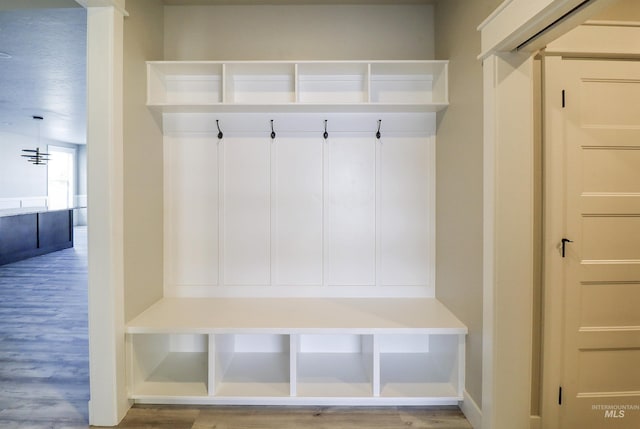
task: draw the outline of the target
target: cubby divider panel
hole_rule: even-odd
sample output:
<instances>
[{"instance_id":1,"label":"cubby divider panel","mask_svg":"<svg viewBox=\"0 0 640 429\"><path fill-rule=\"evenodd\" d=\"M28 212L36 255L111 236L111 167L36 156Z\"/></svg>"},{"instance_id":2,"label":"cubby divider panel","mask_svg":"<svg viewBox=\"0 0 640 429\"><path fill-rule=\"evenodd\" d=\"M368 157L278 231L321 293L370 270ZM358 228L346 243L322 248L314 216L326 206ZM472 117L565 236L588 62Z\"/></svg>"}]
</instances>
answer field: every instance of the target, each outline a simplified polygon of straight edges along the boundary
<instances>
[{"instance_id":1,"label":"cubby divider panel","mask_svg":"<svg viewBox=\"0 0 640 429\"><path fill-rule=\"evenodd\" d=\"M208 335L144 334L130 336L130 373L133 398L154 396L191 397L197 397L208 396Z\"/></svg>"},{"instance_id":2,"label":"cubby divider panel","mask_svg":"<svg viewBox=\"0 0 640 429\"><path fill-rule=\"evenodd\" d=\"M214 397L286 397L290 395L289 368L289 335L243 334L217 334L215 338L215 343L213 348L212 365L215 371L214 380Z\"/></svg>"},{"instance_id":3,"label":"cubby divider panel","mask_svg":"<svg viewBox=\"0 0 640 429\"><path fill-rule=\"evenodd\" d=\"M298 397L369 397L373 396L374 364L373 335L324 334L299 335L297 345L297 384L296 388Z\"/></svg>"}]
</instances>

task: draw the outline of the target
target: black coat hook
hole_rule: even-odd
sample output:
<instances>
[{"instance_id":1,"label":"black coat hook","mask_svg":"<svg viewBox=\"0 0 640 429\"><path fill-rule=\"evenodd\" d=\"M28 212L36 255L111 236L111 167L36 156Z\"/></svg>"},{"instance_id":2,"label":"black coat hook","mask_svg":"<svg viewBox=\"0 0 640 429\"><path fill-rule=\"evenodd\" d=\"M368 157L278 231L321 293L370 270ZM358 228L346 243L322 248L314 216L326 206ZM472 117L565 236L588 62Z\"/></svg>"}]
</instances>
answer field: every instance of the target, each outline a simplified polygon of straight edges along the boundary
<instances>
[{"instance_id":1,"label":"black coat hook","mask_svg":"<svg viewBox=\"0 0 640 429\"><path fill-rule=\"evenodd\" d=\"M329 135L327 131L327 122L329 121L325 120L324 123L324 130L323 137L325 140L327 139Z\"/></svg>"},{"instance_id":2,"label":"black coat hook","mask_svg":"<svg viewBox=\"0 0 640 429\"><path fill-rule=\"evenodd\" d=\"M273 124L274 120L269 121L271 122L271 133L270 135L271 139L275 139L276 138L276 134L274 130L274 126Z\"/></svg>"},{"instance_id":3,"label":"black coat hook","mask_svg":"<svg viewBox=\"0 0 640 429\"><path fill-rule=\"evenodd\" d=\"M381 138L381 134L380 130L381 126L381 120L378 120L378 128L376 134L376 138L379 139Z\"/></svg>"},{"instance_id":4,"label":"black coat hook","mask_svg":"<svg viewBox=\"0 0 640 429\"><path fill-rule=\"evenodd\" d=\"M223 137L223 133L220 128L219 124L219 120L216 120L216 124L218 131L217 137L218 139L222 139Z\"/></svg>"}]
</instances>

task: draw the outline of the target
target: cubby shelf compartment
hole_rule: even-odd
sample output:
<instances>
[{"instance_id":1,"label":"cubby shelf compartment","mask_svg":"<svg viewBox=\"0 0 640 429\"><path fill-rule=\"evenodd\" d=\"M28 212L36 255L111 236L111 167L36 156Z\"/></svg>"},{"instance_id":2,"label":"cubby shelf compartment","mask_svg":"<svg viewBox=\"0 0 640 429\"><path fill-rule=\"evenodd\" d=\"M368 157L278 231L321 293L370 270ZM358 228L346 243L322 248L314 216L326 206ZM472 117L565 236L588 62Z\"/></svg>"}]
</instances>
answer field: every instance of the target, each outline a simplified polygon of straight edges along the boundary
<instances>
[{"instance_id":1,"label":"cubby shelf compartment","mask_svg":"<svg viewBox=\"0 0 640 429\"><path fill-rule=\"evenodd\" d=\"M232 61L228 62L206 61L148 61L148 88L147 105L151 108L165 112L332 112L435 112L448 106L447 76L448 61L304 61L300 62L278 61Z\"/></svg>"},{"instance_id":2,"label":"cubby shelf compartment","mask_svg":"<svg viewBox=\"0 0 640 429\"><path fill-rule=\"evenodd\" d=\"M387 104L446 104L448 100L448 95L446 77L446 71L447 65L439 62L405 63L371 63L371 102Z\"/></svg>"},{"instance_id":3,"label":"cubby shelf compartment","mask_svg":"<svg viewBox=\"0 0 640 429\"><path fill-rule=\"evenodd\" d=\"M373 335L364 335L334 334L332 335L300 335L296 337L297 371L296 395L300 397L372 397L374 376L373 365Z\"/></svg>"},{"instance_id":4,"label":"cubby shelf compartment","mask_svg":"<svg viewBox=\"0 0 640 429\"><path fill-rule=\"evenodd\" d=\"M262 105L269 104L283 104L295 102L295 64L283 63L243 63L237 62L225 64L225 103L230 104Z\"/></svg>"},{"instance_id":5,"label":"cubby shelf compartment","mask_svg":"<svg viewBox=\"0 0 640 429\"><path fill-rule=\"evenodd\" d=\"M152 106L204 105L214 105L223 102L222 88L223 76L223 64L214 62L154 62L147 69L147 105Z\"/></svg>"},{"instance_id":6,"label":"cubby shelf compartment","mask_svg":"<svg viewBox=\"0 0 640 429\"><path fill-rule=\"evenodd\" d=\"M434 405L455 404L461 400L464 383L464 341L467 330L438 300L426 298L393 299L249 298L230 299L212 298L164 298L130 322L127 331L130 399L142 403L313 405Z\"/></svg>"},{"instance_id":7,"label":"cubby shelf compartment","mask_svg":"<svg viewBox=\"0 0 640 429\"><path fill-rule=\"evenodd\" d=\"M348 63L306 63L298 65L298 99L299 103L318 104L360 104L368 102L368 65L363 63Z\"/></svg>"},{"instance_id":8,"label":"cubby shelf compartment","mask_svg":"<svg viewBox=\"0 0 640 429\"><path fill-rule=\"evenodd\" d=\"M287 397L291 394L289 379L289 337L285 335L266 335L246 334L242 335L228 334L215 335L214 355L212 365L215 369L214 382L214 395L218 397Z\"/></svg>"},{"instance_id":9,"label":"cubby shelf compartment","mask_svg":"<svg viewBox=\"0 0 640 429\"><path fill-rule=\"evenodd\" d=\"M199 335L151 334L143 335L129 336L128 341L129 383L131 399L171 397L200 397L208 395L208 335Z\"/></svg>"},{"instance_id":10,"label":"cubby shelf compartment","mask_svg":"<svg viewBox=\"0 0 640 429\"><path fill-rule=\"evenodd\" d=\"M464 357L464 337L453 335L410 335L382 335L376 336L380 360L380 397L386 397L407 398L414 397L448 398L457 397L462 400Z\"/></svg>"}]
</instances>

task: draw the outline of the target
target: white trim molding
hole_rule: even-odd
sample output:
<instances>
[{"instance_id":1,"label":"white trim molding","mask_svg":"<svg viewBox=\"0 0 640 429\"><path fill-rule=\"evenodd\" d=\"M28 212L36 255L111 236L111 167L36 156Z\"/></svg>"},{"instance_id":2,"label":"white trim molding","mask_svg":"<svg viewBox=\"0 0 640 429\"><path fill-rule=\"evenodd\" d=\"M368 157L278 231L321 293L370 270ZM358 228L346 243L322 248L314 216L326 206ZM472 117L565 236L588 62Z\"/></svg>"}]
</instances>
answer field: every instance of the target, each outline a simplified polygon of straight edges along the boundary
<instances>
[{"instance_id":1,"label":"white trim molding","mask_svg":"<svg viewBox=\"0 0 640 429\"><path fill-rule=\"evenodd\" d=\"M528 426L531 402L531 379L533 304L533 232L534 228L533 143L533 59L528 53L504 53L491 56L483 61L485 105L484 142L484 242L483 365L483 428L500 429L523 428Z\"/></svg>"},{"instance_id":2,"label":"white trim molding","mask_svg":"<svg viewBox=\"0 0 640 429\"><path fill-rule=\"evenodd\" d=\"M77 3L86 8L95 7L112 7L119 12L125 16L129 16L129 15L125 8L125 0L76 0Z\"/></svg>"},{"instance_id":3,"label":"white trim molding","mask_svg":"<svg viewBox=\"0 0 640 429\"><path fill-rule=\"evenodd\" d=\"M459 407L471 425L475 429L481 429L482 425L482 412L480 408L465 389L463 393L464 400L459 403Z\"/></svg>"},{"instance_id":4,"label":"white trim molding","mask_svg":"<svg viewBox=\"0 0 640 429\"><path fill-rule=\"evenodd\" d=\"M600 10L616 0L505 0L478 28L481 33L481 50L480 59L484 59L493 53L501 51L510 51L516 49L524 43L535 37L535 43L528 43L526 50L531 52L539 49L565 32L587 19L589 15L594 13L596 7Z\"/></svg>"},{"instance_id":5,"label":"white trim molding","mask_svg":"<svg viewBox=\"0 0 640 429\"><path fill-rule=\"evenodd\" d=\"M115 426L123 418L130 406L127 398L125 374L124 302L123 161L123 13L115 7L91 7L87 7L87 87L88 113L87 117L88 211L88 245L89 337L90 385L89 424L97 426Z\"/></svg>"},{"instance_id":6,"label":"white trim molding","mask_svg":"<svg viewBox=\"0 0 640 429\"><path fill-rule=\"evenodd\" d=\"M540 416L531 416L530 419L530 429L542 429L542 424Z\"/></svg>"},{"instance_id":7,"label":"white trim molding","mask_svg":"<svg viewBox=\"0 0 640 429\"><path fill-rule=\"evenodd\" d=\"M531 383L533 284L533 213L534 207L533 152L534 132L533 55L539 49L575 27L591 15L611 4L612 0L593 0L583 5L583 0L507 0L478 28L481 32L481 52L479 56L483 61L484 87L484 155L483 350L482 429L500 429L523 428L531 426ZM533 42L529 42L533 35L542 35ZM521 53L510 52L521 46Z\"/></svg>"},{"instance_id":8,"label":"white trim molding","mask_svg":"<svg viewBox=\"0 0 640 429\"><path fill-rule=\"evenodd\" d=\"M577 57L636 58L640 57L640 23L633 23L636 25L629 25L629 23L622 23L614 25L610 23L606 25L600 22L596 24L591 22L576 28L554 41L548 44L545 50L545 55L559 55L567 57L573 56Z\"/></svg>"}]
</instances>

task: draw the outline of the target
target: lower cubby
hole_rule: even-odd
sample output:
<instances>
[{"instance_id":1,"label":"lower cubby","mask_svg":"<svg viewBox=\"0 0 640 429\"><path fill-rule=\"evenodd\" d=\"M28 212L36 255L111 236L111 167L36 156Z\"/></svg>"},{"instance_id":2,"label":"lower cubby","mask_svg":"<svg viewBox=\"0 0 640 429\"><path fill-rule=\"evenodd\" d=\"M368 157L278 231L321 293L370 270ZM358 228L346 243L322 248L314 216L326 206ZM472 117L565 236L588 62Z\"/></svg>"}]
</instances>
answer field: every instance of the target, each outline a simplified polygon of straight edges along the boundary
<instances>
[{"instance_id":1,"label":"lower cubby","mask_svg":"<svg viewBox=\"0 0 640 429\"><path fill-rule=\"evenodd\" d=\"M302 397L368 397L372 396L373 370L373 335L300 335L295 337L293 342L296 346L297 372L296 395Z\"/></svg>"},{"instance_id":2,"label":"lower cubby","mask_svg":"<svg viewBox=\"0 0 640 429\"><path fill-rule=\"evenodd\" d=\"M129 376L130 394L132 398L149 397L196 397L208 395L208 335L147 334L131 336L129 341Z\"/></svg>"},{"instance_id":3,"label":"lower cubby","mask_svg":"<svg viewBox=\"0 0 640 429\"><path fill-rule=\"evenodd\" d=\"M290 395L289 335L221 334L214 337L213 348L212 365L214 369L214 384L213 395L221 397L286 397Z\"/></svg>"},{"instance_id":4,"label":"lower cubby","mask_svg":"<svg viewBox=\"0 0 640 429\"><path fill-rule=\"evenodd\" d=\"M458 336L452 335L381 335L377 338L380 355L380 396L398 398L452 398L461 397L462 381L462 372L464 355L460 356L460 352L464 345Z\"/></svg>"}]
</instances>

